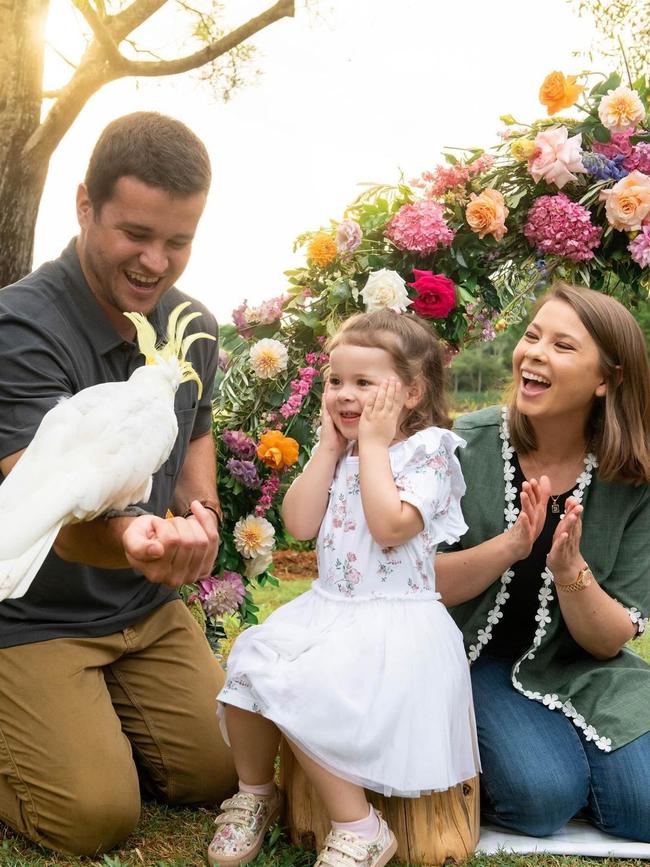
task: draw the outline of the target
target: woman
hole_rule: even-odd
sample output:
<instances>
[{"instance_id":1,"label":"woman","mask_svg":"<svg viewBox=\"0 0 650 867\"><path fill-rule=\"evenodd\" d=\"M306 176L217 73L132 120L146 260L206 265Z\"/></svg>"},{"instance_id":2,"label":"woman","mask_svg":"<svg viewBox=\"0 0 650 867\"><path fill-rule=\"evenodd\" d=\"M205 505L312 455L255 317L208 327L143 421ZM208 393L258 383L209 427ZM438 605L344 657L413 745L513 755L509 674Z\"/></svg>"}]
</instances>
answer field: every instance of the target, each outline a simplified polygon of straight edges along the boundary
<instances>
[{"instance_id":1,"label":"woman","mask_svg":"<svg viewBox=\"0 0 650 867\"><path fill-rule=\"evenodd\" d=\"M643 334L627 310L608 295L559 283L541 300L513 355L514 380L507 408L488 408L459 419L455 429L468 443L460 457L468 489L461 505L470 530L457 545L436 557L437 586L463 632L470 660L482 764L482 805L487 820L536 836L551 835L582 809L593 824L612 835L650 842L650 667L624 645L646 628L650 601L650 368Z\"/></svg>"}]
</instances>

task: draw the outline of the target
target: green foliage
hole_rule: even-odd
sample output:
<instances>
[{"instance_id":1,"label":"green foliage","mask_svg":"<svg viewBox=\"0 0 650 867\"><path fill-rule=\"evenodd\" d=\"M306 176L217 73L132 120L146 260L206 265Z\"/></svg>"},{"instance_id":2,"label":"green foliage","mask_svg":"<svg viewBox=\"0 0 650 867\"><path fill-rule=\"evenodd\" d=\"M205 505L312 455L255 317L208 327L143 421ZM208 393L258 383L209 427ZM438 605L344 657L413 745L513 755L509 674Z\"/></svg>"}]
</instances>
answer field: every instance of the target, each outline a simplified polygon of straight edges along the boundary
<instances>
[{"instance_id":1,"label":"green foliage","mask_svg":"<svg viewBox=\"0 0 650 867\"><path fill-rule=\"evenodd\" d=\"M580 53L592 62L598 55L618 64L618 71L628 77L630 82L647 71L650 61L650 7L645 3L634 0L568 0L577 10L579 15L590 18L598 33L592 44L591 50Z\"/></svg>"}]
</instances>

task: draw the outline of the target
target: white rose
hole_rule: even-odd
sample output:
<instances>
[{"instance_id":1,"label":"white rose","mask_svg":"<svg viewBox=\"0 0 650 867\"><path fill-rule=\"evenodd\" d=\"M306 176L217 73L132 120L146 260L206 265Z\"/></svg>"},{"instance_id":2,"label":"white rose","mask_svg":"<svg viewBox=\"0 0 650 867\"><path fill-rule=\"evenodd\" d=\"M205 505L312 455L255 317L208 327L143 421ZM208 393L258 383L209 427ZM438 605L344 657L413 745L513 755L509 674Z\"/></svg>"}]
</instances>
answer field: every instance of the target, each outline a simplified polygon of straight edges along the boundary
<instances>
[{"instance_id":1,"label":"white rose","mask_svg":"<svg viewBox=\"0 0 650 867\"><path fill-rule=\"evenodd\" d=\"M248 580L252 580L267 570L272 563L273 559L272 554L268 553L266 554L260 554L247 562L245 568L245 574Z\"/></svg>"},{"instance_id":2,"label":"white rose","mask_svg":"<svg viewBox=\"0 0 650 867\"><path fill-rule=\"evenodd\" d=\"M403 313L412 302L409 298L404 279L395 270L381 269L369 274L367 282L361 293L367 312L388 308Z\"/></svg>"}]
</instances>

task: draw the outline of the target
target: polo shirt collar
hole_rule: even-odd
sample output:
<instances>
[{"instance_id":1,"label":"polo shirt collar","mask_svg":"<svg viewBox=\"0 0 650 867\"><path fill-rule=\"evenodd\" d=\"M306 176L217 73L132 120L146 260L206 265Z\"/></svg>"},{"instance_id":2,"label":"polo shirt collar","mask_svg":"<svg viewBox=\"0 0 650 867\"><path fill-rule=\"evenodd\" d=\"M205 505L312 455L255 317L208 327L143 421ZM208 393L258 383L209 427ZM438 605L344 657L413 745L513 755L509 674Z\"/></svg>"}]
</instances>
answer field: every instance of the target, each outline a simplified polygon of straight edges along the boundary
<instances>
[{"instance_id":1,"label":"polo shirt collar","mask_svg":"<svg viewBox=\"0 0 650 867\"><path fill-rule=\"evenodd\" d=\"M60 261L65 272L73 301L84 323L85 328L99 354L105 355L126 342L107 318L87 282L82 270L76 247L77 238L75 236L61 254ZM154 328L159 340L162 341L166 332L166 316L163 316L163 305L159 303L146 317ZM135 341L131 341L132 346L136 345Z\"/></svg>"}]
</instances>

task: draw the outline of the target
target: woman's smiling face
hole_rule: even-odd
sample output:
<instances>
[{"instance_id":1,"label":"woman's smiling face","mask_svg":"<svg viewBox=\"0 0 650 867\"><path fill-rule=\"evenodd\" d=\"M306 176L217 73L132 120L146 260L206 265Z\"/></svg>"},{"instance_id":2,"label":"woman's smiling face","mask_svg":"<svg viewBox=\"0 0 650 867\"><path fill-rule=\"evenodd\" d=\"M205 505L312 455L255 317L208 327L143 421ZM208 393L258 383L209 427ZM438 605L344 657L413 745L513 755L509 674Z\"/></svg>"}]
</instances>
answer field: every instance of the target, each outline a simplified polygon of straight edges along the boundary
<instances>
[{"instance_id":1,"label":"woman's smiling face","mask_svg":"<svg viewBox=\"0 0 650 867\"><path fill-rule=\"evenodd\" d=\"M515 349L513 355L513 373L516 390L516 404L518 409L532 419L568 416L578 413L586 419L595 398L605 395L606 387L601 367L598 347L576 313L568 303L559 299L550 299L539 309Z\"/></svg>"}]
</instances>

